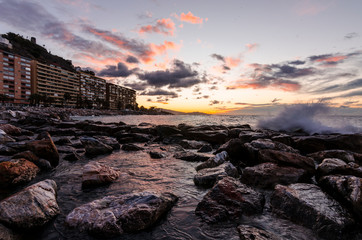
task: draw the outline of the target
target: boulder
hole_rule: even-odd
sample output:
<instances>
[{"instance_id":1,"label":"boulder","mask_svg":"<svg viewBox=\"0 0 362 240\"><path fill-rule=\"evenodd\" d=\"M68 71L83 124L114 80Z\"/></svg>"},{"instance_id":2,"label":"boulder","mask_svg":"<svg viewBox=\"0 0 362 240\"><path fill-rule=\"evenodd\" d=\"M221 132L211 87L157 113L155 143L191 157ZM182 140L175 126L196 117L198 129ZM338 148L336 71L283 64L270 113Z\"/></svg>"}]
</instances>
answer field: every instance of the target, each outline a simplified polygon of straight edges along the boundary
<instances>
[{"instance_id":1,"label":"boulder","mask_svg":"<svg viewBox=\"0 0 362 240\"><path fill-rule=\"evenodd\" d=\"M185 149L198 149L205 145L205 142L200 141L190 140L182 139L178 144L182 146Z\"/></svg>"},{"instance_id":2,"label":"boulder","mask_svg":"<svg viewBox=\"0 0 362 240\"><path fill-rule=\"evenodd\" d=\"M29 151L25 151L14 155L14 156L11 158L16 159L22 158L27 160L33 163L38 167L43 170L49 170L52 168L49 161L45 160L46 159L41 159L34 154L33 152Z\"/></svg>"},{"instance_id":3,"label":"boulder","mask_svg":"<svg viewBox=\"0 0 362 240\"><path fill-rule=\"evenodd\" d=\"M195 162L205 161L209 159L210 157L210 155L197 154L197 153L186 151L182 151L184 152L178 152L173 156L174 158L184 160L184 161Z\"/></svg>"},{"instance_id":4,"label":"boulder","mask_svg":"<svg viewBox=\"0 0 362 240\"><path fill-rule=\"evenodd\" d=\"M43 226L45 224L60 212L56 199L57 186L55 181L47 179L32 185L17 193L5 199L0 202L0 222L15 228L27 229L31 229Z\"/></svg>"},{"instance_id":5,"label":"boulder","mask_svg":"<svg viewBox=\"0 0 362 240\"><path fill-rule=\"evenodd\" d=\"M205 221L209 223L217 223L220 221L239 219L243 214L248 215L262 213L265 200L263 194L259 193L243 184L236 179L230 177L226 177L221 180L208 192L197 206L195 212L199 216Z\"/></svg>"},{"instance_id":6,"label":"boulder","mask_svg":"<svg viewBox=\"0 0 362 240\"><path fill-rule=\"evenodd\" d=\"M68 138L70 137L61 137L53 142L57 145L62 145L60 146L65 145L71 145L72 143L70 139Z\"/></svg>"},{"instance_id":7,"label":"boulder","mask_svg":"<svg viewBox=\"0 0 362 240\"><path fill-rule=\"evenodd\" d=\"M222 164L228 160L229 158L228 153L225 151L221 151L223 152L218 153L214 156L210 158L206 161L197 166L195 169L198 171L205 168L213 168L218 166Z\"/></svg>"},{"instance_id":8,"label":"boulder","mask_svg":"<svg viewBox=\"0 0 362 240\"><path fill-rule=\"evenodd\" d=\"M353 211L358 218L362 221L362 177L350 176L331 175L323 177L319 180L319 184L322 189Z\"/></svg>"},{"instance_id":9,"label":"boulder","mask_svg":"<svg viewBox=\"0 0 362 240\"><path fill-rule=\"evenodd\" d=\"M83 145L85 149L85 154L90 157L94 157L98 155L107 154L111 153L113 150L114 149L110 146L101 142L98 140L92 137L81 137L80 140Z\"/></svg>"},{"instance_id":10,"label":"boulder","mask_svg":"<svg viewBox=\"0 0 362 240\"><path fill-rule=\"evenodd\" d=\"M9 156L17 153L16 149L14 149L10 147L3 144L0 144L0 155L4 155Z\"/></svg>"},{"instance_id":11,"label":"boulder","mask_svg":"<svg viewBox=\"0 0 362 240\"><path fill-rule=\"evenodd\" d=\"M241 140L237 138L234 138L225 143L221 146L220 146L216 152L216 153L220 153L221 152L226 151L231 158L243 158L241 157L245 156L245 149Z\"/></svg>"},{"instance_id":12,"label":"boulder","mask_svg":"<svg viewBox=\"0 0 362 240\"><path fill-rule=\"evenodd\" d=\"M168 125L157 125L155 128L157 132L158 135L162 137L166 137L177 134L181 134L181 130L179 130L176 126Z\"/></svg>"},{"instance_id":13,"label":"boulder","mask_svg":"<svg viewBox=\"0 0 362 240\"><path fill-rule=\"evenodd\" d=\"M280 238L281 237L277 236L274 234L258 228L246 225L239 225L237 229L239 234L240 240L279 240Z\"/></svg>"},{"instance_id":14,"label":"boulder","mask_svg":"<svg viewBox=\"0 0 362 240\"><path fill-rule=\"evenodd\" d=\"M0 124L0 129L4 131L7 134L13 136L20 136L22 133L22 129L19 128L10 124Z\"/></svg>"},{"instance_id":15,"label":"boulder","mask_svg":"<svg viewBox=\"0 0 362 240\"><path fill-rule=\"evenodd\" d=\"M39 134L37 140L27 142L26 145L27 149L34 153L37 157L43 158L49 161L52 167L56 167L59 163L59 154L57 149L52 139L48 133L43 133L45 134Z\"/></svg>"},{"instance_id":16,"label":"boulder","mask_svg":"<svg viewBox=\"0 0 362 240\"><path fill-rule=\"evenodd\" d=\"M201 141L205 141L212 144L222 144L226 142L228 137L228 133L227 130L194 130L192 131L188 131L184 133L184 137L185 136L189 139L191 139Z\"/></svg>"},{"instance_id":17,"label":"boulder","mask_svg":"<svg viewBox=\"0 0 362 240\"><path fill-rule=\"evenodd\" d=\"M296 153L280 151L268 149L263 149L265 150L260 150L258 153L258 158L259 162L263 163L266 162L271 162L276 163L281 166L289 166L299 168L301 168L312 174L315 172L315 164L312 158L306 157Z\"/></svg>"},{"instance_id":18,"label":"boulder","mask_svg":"<svg viewBox=\"0 0 362 240\"><path fill-rule=\"evenodd\" d=\"M0 163L0 186L5 186L5 187L17 185L26 183L31 181L37 174L40 170L35 164L25 159L21 158L19 159L13 159L9 161Z\"/></svg>"},{"instance_id":19,"label":"boulder","mask_svg":"<svg viewBox=\"0 0 362 240\"><path fill-rule=\"evenodd\" d=\"M113 168L103 164L97 163L88 163L83 167L82 180L82 187L85 188L94 187L102 185L105 185L114 182L119 176L119 171Z\"/></svg>"},{"instance_id":20,"label":"boulder","mask_svg":"<svg viewBox=\"0 0 362 240\"><path fill-rule=\"evenodd\" d=\"M9 136L2 130L0 130L0 144L3 144L9 142L15 142L15 139L14 139Z\"/></svg>"},{"instance_id":21,"label":"boulder","mask_svg":"<svg viewBox=\"0 0 362 240\"><path fill-rule=\"evenodd\" d=\"M351 162L355 162L354 155L353 153L343 150L324 150L326 151L321 151L309 154L306 156L313 158L316 162L320 163L326 158L337 158L342 160L346 162L346 163Z\"/></svg>"},{"instance_id":22,"label":"boulder","mask_svg":"<svg viewBox=\"0 0 362 240\"><path fill-rule=\"evenodd\" d=\"M227 176L235 177L235 178L239 176L238 172L234 165L233 166L230 162L226 162L214 168L208 168L202 169L199 171L197 173L194 177L194 181L195 185L199 186L208 187L212 187L218 179L221 179Z\"/></svg>"},{"instance_id":23,"label":"boulder","mask_svg":"<svg viewBox=\"0 0 362 240\"><path fill-rule=\"evenodd\" d=\"M239 134L238 138L243 142L241 143L246 143L254 140L267 138L270 136L267 134L262 132L248 131L241 131Z\"/></svg>"},{"instance_id":24,"label":"boulder","mask_svg":"<svg viewBox=\"0 0 362 240\"><path fill-rule=\"evenodd\" d=\"M78 207L68 214L66 218L66 223L71 227L75 227L83 231L87 231L94 234L103 236L112 235L118 235L124 233L141 231L152 226L165 214L169 211L178 199L176 196L170 193L155 194L146 192L139 193L125 194L113 196L109 196L91 202Z\"/></svg>"},{"instance_id":25,"label":"boulder","mask_svg":"<svg viewBox=\"0 0 362 240\"><path fill-rule=\"evenodd\" d=\"M348 163L348 164L345 162L337 158L325 158L322 163L318 165L316 174L318 177L328 175L333 175L337 174L346 175L351 175L359 177L362 177L362 169L359 165L352 162Z\"/></svg>"},{"instance_id":26,"label":"boulder","mask_svg":"<svg viewBox=\"0 0 362 240\"><path fill-rule=\"evenodd\" d=\"M241 177L241 182L250 185L257 187L264 188L273 188L277 184L284 184L284 185L293 183L302 182L306 181L310 179L309 174L304 169L300 169L292 167L281 167L274 163L264 163L251 167L246 167L243 171Z\"/></svg>"},{"instance_id":27,"label":"boulder","mask_svg":"<svg viewBox=\"0 0 362 240\"><path fill-rule=\"evenodd\" d=\"M139 133L135 133L117 132L119 133L115 133L114 135L119 143L121 144L125 143L140 142L138 143L148 142L152 140L152 135Z\"/></svg>"},{"instance_id":28,"label":"boulder","mask_svg":"<svg viewBox=\"0 0 362 240\"><path fill-rule=\"evenodd\" d=\"M298 183L286 186L280 185L276 186L270 200L272 208L274 212L287 218L292 221L312 229L321 237L328 239L341 239L343 236L354 223L354 221L349 213L335 200L325 193L317 186L312 184Z\"/></svg>"},{"instance_id":29,"label":"boulder","mask_svg":"<svg viewBox=\"0 0 362 240\"><path fill-rule=\"evenodd\" d=\"M69 161L71 162L80 160L81 158L81 157L75 150L74 152L65 154L63 157L64 160Z\"/></svg>"},{"instance_id":30,"label":"boulder","mask_svg":"<svg viewBox=\"0 0 362 240\"><path fill-rule=\"evenodd\" d=\"M150 151L149 154L151 158L156 159L160 159L165 157L166 155L165 153L157 151Z\"/></svg>"},{"instance_id":31,"label":"boulder","mask_svg":"<svg viewBox=\"0 0 362 240\"><path fill-rule=\"evenodd\" d=\"M145 149L134 144L123 144L121 148L122 150L127 151L138 151L143 150Z\"/></svg>"},{"instance_id":32,"label":"boulder","mask_svg":"<svg viewBox=\"0 0 362 240\"><path fill-rule=\"evenodd\" d=\"M281 135L274 136L270 139L275 142L279 142L289 146L293 146L294 145L294 141L292 137L293 136L291 136L287 134L279 134Z\"/></svg>"},{"instance_id":33,"label":"boulder","mask_svg":"<svg viewBox=\"0 0 362 240\"><path fill-rule=\"evenodd\" d=\"M95 136L96 139L105 144L112 147L114 151L115 150L119 150L120 149L120 145L116 138L105 136Z\"/></svg>"},{"instance_id":34,"label":"boulder","mask_svg":"<svg viewBox=\"0 0 362 240\"><path fill-rule=\"evenodd\" d=\"M362 153L362 134L347 134L343 135L320 135L314 136L294 137L295 144L295 148L299 149L303 153L310 153L322 151L327 150L334 150L338 149L360 153Z\"/></svg>"}]
</instances>

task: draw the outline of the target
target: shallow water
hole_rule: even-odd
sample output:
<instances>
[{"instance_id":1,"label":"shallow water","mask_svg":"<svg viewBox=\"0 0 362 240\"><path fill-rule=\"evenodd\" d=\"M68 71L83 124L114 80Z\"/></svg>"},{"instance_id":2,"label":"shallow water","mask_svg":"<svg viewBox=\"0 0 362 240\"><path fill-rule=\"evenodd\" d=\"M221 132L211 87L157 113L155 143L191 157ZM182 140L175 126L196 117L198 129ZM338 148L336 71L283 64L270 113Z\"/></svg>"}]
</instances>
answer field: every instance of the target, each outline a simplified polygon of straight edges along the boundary
<instances>
[{"instance_id":1,"label":"shallow water","mask_svg":"<svg viewBox=\"0 0 362 240\"><path fill-rule=\"evenodd\" d=\"M46 178L54 179L58 186L58 194L57 198L61 213L49 224L33 235L32 239L44 239L48 240L61 239L96 239L86 233L82 233L75 229L68 228L64 222L66 215L76 207L93 200L101 198L107 195L113 195L144 191L162 192L167 191L171 192L178 196L179 200L169 213L152 228L139 233L123 235L112 239L212 239L239 239L236 228L238 224L245 224L259 227L276 233L287 239L317 239L310 230L282 219L277 218L271 213L267 203L263 215L244 217L237 223L228 222L211 225L202 222L200 218L195 215L194 210L208 190L203 188L196 187L193 182L193 177L196 172L194 168L200 163L188 162L172 158L174 151L173 146L162 146L166 151L167 157L160 159L151 159L147 151L152 150L160 150L160 145L149 145L146 151L132 152L116 151L110 155L97 157L91 160L83 160L75 162L62 161L53 172L42 174L35 179L31 184ZM82 166L91 161L99 162L121 169L122 173L119 179L110 185L88 190L82 190L81 183ZM269 192L264 192L269 196Z\"/></svg>"}]
</instances>

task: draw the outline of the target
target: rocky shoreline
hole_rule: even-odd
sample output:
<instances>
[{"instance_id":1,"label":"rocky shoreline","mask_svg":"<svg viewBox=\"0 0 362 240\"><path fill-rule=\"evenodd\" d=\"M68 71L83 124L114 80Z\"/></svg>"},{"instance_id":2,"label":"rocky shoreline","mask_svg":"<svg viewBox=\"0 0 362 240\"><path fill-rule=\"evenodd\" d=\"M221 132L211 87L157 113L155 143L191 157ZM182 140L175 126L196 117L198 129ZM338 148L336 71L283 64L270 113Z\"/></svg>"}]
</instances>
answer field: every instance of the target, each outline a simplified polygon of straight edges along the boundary
<instances>
[{"instance_id":1,"label":"rocky shoreline","mask_svg":"<svg viewBox=\"0 0 362 240\"><path fill-rule=\"evenodd\" d=\"M236 223L244 216L262 215L266 208L276 216L312 230L319 239L361 239L362 201L362 134L309 135L301 131L290 133L260 129L254 130L248 125L226 126L190 126L183 124L177 126L163 125L154 126L150 124L128 125L122 122L105 124L100 122L86 121L71 121L69 112L34 108L26 111L12 110L3 110L0 115L0 239L26 239L26 232L36 231L52 221L63 211L57 202L57 190L62 187L51 178L52 174L57 172L57 167L64 161L72 163L83 160L88 162L82 169L81 181L83 189L92 189L111 185L124 174L123 170L91 161L95 157L110 154L117 151L143 151L148 153L152 159L161 159L170 156L180 161L199 162L195 169L194 186L210 189L195 208L195 214L206 224L212 225L227 221ZM145 191L120 195L108 195L76 207L71 211L65 213L64 226L88 233L93 236L110 237L147 230L158 224L168 213L182 196L166 191L158 192ZM240 239L284 239L278 233L256 227L241 224L237 228ZM38 177L44 174L50 178Z\"/></svg>"}]
</instances>

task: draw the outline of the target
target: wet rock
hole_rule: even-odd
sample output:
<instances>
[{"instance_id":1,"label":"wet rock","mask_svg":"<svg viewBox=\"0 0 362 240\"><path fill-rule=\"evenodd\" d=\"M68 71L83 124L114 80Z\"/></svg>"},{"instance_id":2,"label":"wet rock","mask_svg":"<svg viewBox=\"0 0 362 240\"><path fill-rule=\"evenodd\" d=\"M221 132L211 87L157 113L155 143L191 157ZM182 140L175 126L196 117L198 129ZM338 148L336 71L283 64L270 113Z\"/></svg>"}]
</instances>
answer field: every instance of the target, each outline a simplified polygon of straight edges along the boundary
<instances>
[{"instance_id":1,"label":"wet rock","mask_svg":"<svg viewBox=\"0 0 362 240\"><path fill-rule=\"evenodd\" d=\"M262 212L265 200L263 194L259 193L236 180L230 177L226 177L221 180L206 194L201 202L197 206L195 211L196 215L200 216L203 220L209 223L216 223L220 221L239 219L243 214L248 215L256 214Z\"/></svg>"},{"instance_id":2,"label":"wet rock","mask_svg":"<svg viewBox=\"0 0 362 240\"><path fill-rule=\"evenodd\" d=\"M240 240L278 240L281 238L274 234L258 228L246 225L239 225L237 229L239 233Z\"/></svg>"},{"instance_id":3,"label":"wet rock","mask_svg":"<svg viewBox=\"0 0 362 240\"><path fill-rule=\"evenodd\" d=\"M354 155L353 153L347 151L341 150L327 150L323 151L317 152L310 154L307 156L313 158L316 162L320 163L326 158L337 158L342 160L348 163L349 162L355 162Z\"/></svg>"},{"instance_id":4,"label":"wet rock","mask_svg":"<svg viewBox=\"0 0 362 240\"><path fill-rule=\"evenodd\" d=\"M183 139L179 142L179 146L180 145L185 149L198 149L205 145L205 142L200 141L190 140Z\"/></svg>"},{"instance_id":5,"label":"wet rock","mask_svg":"<svg viewBox=\"0 0 362 240\"><path fill-rule=\"evenodd\" d=\"M14 149L3 144L0 144L0 155L4 155L9 156L17 153L18 152Z\"/></svg>"},{"instance_id":6,"label":"wet rock","mask_svg":"<svg viewBox=\"0 0 362 240\"><path fill-rule=\"evenodd\" d=\"M214 156L210 158L206 161L197 166L195 169L198 171L205 168L212 168L220 165L227 161L229 158L228 153L225 151L221 151L223 152L218 153Z\"/></svg>"},{"instance_id":7,"label":"wet rock","mask_svg":"<svg viewBox=\"0 0 362 240\"><path fill-rule=\"evenodd\" d=\"M208 155L197 154L197 153L186 151L182 151L184 152L179 152L175 154L174 155L173 157L177 159L180 159L186 161L193 162L197 162L204 161L208 160L210 156Z\"/></svg>"},{"instance_id":8,"label":"wet rock","mask_svg":"<svg viewBox=\"0 0 362 240\"><path fill-rule=\"evenodd\" d=\"M205 141L212 144L221 144L225 143L228 137L228 133L227 130L198 130L194 129L194 130L183 133L188 139L198 140L199 141Z\"/></svg>"},{"instance_id":9,"label":"wet rock","mask_svg":"<svg viewBox=\"0 0 362 240\"><path fill-rule=\"evenodd\" d=\"M289 146L293 146L294 145L294 141L292 137L292 136L285 134L282 134L275 136L270 139L275 142L279 142Z\"/></svg>"},{"instance_id":10,"label":"wet rock","mask_svg":"<svg viewBox=\"0 0 362 240\"><path fill-rule=\"evenodd\" d=\"M321 237L328 239L340 239L346 232L349 227L354 224L354 222L349 213L335 200L326 194L317 186L312 184L297 183L286 186L277 185L274 192L271 197L271 204L274 212L287 218L297 223L312 229Z\"/></svg>"},{"instance_id":11,"label":"wet rock","mask_svg":"<svg viewBox=\"0 0 362 240\"><path fill-rule=\"evenodd\" d=\"M134 144L123 144L121 148L122 150L127 151L140 151L145 149L141 147Z\"/></svg>"},{"instance_id":12,"label":"wet rock","mask_svg":"<svg viewBox=\"0 0 362 240\"><path fill-rule=\"evenodd\" d=\"M95 186L105 185L114 182L119 176L119 171L118 171L111 167L98 163L88 163L83 167L82 180L82 187L84 188L97 187Z\"/></svg>"},{"instance_id":13,"label":"wet rock","mask_svg":"<svg viewBox=\"0 0 362 240\"><path fill-rule=\"evenodd\" d=\"M19 128L10 124L0 124L0 129L4 131L7 134L13 136L20 136L22 133L22 129Z\"/></svg>"},{"instance_id":14,"label":"wet rock","mask_svg":"<svg viewBox=\"0 0 362 240\"><path fill-rule=\"evenodd\" d=\"M136 133L131 133L119 132L114 135L120 144L127 143L140 142L138 143L148 142L152 140L152 136L148 134Z\"/></svg>"},{"instance_id":15,"label":"wet rock","mask_svg":"<svg viewBox=\"0 0 362 240\"><path fill-rule=\"evenodd\" d=\"M15 139L14 139L6 134L3 130L0 130L0 144L3 144L9 142L15 142Z\"/></svg>"},{"instance_id":16,"label":"wet rock","mask_svg":"<svg viewBox=\"0 0 362 240\"><path fill-rule=\"evenodd\" d=\"M362 134L347 134L343 135L322 135L314 136L294 137L295 144L295 148L299 149L303 153L310 153L322 151L327 150L334 150L338 149L360 153L362 153Z\"/></svg>"},{"instance_id":17,"label":"wet rock","mask_svg":"<svg viewBox=\"0 0 362 240\"><path fill-rule=\"evenodd\" d=\"M113 150L114 149L110 146L101 142L98 140L92 137L81 137L80 140L83 145L85 149L85 154L90 157L93 157L104 154L108 154L112 152Z\"/></svg>"},{"instance_id":18,"label":"wet rock","mask_svg":"<svg viewBox=\"0 0 362 240\"><path fill-rule=\"evenodd\" d=\"M243 170L241 178L241 182L250 185L257 187L264 188L273 188L277 184L288 184L307 181L309 179L309 175L304 169L300 169L291 167L281 167L273 163L264 163L251 167L247 167Z\"/></svg>"},{"instance_id":19,"label":"wet rock","mask_svg":"<svg viewBox=\"0 0 362 240\"><path fill-rule=\"evenodd\" d=\"M175 135L171 135L166 137L160 137L157 139L156 137L155 141L162 141L162 143L167 144L179 144L183 139L184 141L184 136L181 134L173 134Z\"/></svg>"},{"instance_id":20,"label":"wet rock","mask_svg":"<svg viewBox=\"0 0 362 240\"><path fill-rule=\"evenodd\" d=\"M59 163L59 154L55 145L52 139L48 133L41 133L43 134L39 134L37 138L38 140L31 141L26 143L26 145L27 149L31 151L36 155L41 158L43 158L49 161L52 167L56 167Z\"/></svg>"},{"instance_id":21,"label":"wet rock","mask_svg":"<svg viewBox=\"0 0 362 240\"><path fill-rule=\"evenodd\" d=\"M5 187L17 185L26 183L31 181L36 175L40 170L35 164L25 159L19 158L21 159L13 159L9 161L0 163L0 186L5 186Z\"/></svg>"},{"instance_id":22,"label":"wet rock","mask_svg":"<svg viewBox=\"0 0 362 240\"><path fill-rule=\"evenodd\" d=\"M294 153L290 152L276 151L278 150L263 149L265 150L260 150L258 153L258 158L261 163L267 162L271 162L276 163L281 166L289 166L299 168L301 168L312 174L315 172L315 165L313 159Z\"/></svg>"},{"instance_id":23,"label":"wet rock","mask_svg":"<svg viewBox=\"0 0 362 240\"><path fill-rule=\"evenodd\" d=\"M116 150L120 149L120 145L116 138L104 136L95 136L96 139L105 144L112 147L114 149L112 150Z\"/></svg>"},{"instance_id":24,"label":"wet rock","mask_svg":"<svg viewBox=\"0 0 362 240\"><path fill-rule=\"evenodd\" d=\"M337 158L325 158L322 163L318 165L316 175L320 177L320 176L331 175L339 174L344 175L351 175L359 177L362 177L362 169L359 165L352 162L348 163L348 164L341 160Z\"/></svg>"},{"instance_id":25,"label":"wet rock","mask_svg":"<svg viewBox=\"0 0 362 240\"><path fill-rule=\"evenodd\" d=\"M235 138L230 140L221 146L219 148L216 152L217 153L219 153L223 151L226 151L231 158L240 158L244 156L245 156L245 150L243 144L243 142L239 139Z\"/></svg>"},{"instance_id":26,"label":"wet rock","mask_svg":"<svg viewBox=\"0 0 362 240\"><path fill-rule=\"evenodd\" d=\"M62 145L60 146L65 145L71 145L72 143L70 139L68 138L70 137L63 137L59 138L60 139L54 141L55 144L58 145Z\"/></svg>"},{"instance_id":27,"label":"wet rock","mask_svg":"<svg viewBox=\"0 0 362 240\"><path fill-rule=\"evenodd\" d=\"M176 126L168 125L159 125L155 128L156 130L158 135L162 137L166 137L177 134L181 134L181 130L179 130Z\"/></svg>"},{"instance_id":28,"label":"wet rock","mask_svg":"<svg viewBox=\"0 0 362 240\"><path fill-rule=\"evenodd\" d=\"M207 152L211 152L213 149L211 145L210 144L207 144L203 145L203 146L199 148L197 152L206 153Z\"/></svg>"},{"instance_id":29,"label":"wet rock","mask_svg":"<svg viewBox=\"0 0 362 240\"><path fill-rule=\"evenodd\" d=\"M16 234L10 229L1 224L0 225L0 239L3 240L20 240L22 239L20 235Z\"/></svg>"},{"instance_id":30,"label":"wet rock","mask_svg":"<svg viewBox=\"0 0 362 240\"><path fill-rule=\"evenodd\" d=\"M76 123L75 122L71 122L63 121L57 124L58 129L59 128L64 128L62 129L67 128L74 128L76 127Z\"/></svg>"},{"instance_id":31,"label":"wet rock","mask_svg":"<svg viewBox=\"0 0 362 240\"><path fill-rule=\"evenodd\" d=\"M202 169L199 171L197 173L194 177L194 181L195 185L199 186L208 187L212 187L215 183L218 180L223 178L227 176L230 176L235 178L239 176L238 173L237 168L236 170L235 166L228 162L226 162L214 168L208 168Z\"/></svg>"},{"instance_id":32,"label":"wet rock","mask_svg":"<svg viewBox=\"0 0 362 240\"><path fill-rule=\"evenodd\" d=\"M229 126L228 134L230 138L238 138L241 132L249 131L253 131L252 130L248 124L248 126L244 125L245 126L239 126L234 128L230 128Z\"/></svg>"},{"instance_id":33,"label":"wet rock","mask_svg":"<svg viewBox=\"0 0 362 240\"><path fill-rule=\"evenodd\" d=\"M165 214L170 210L177 200L176 196L170 193L155 194L144 192L140 193L112 196L108 196L104 198L90 202L74 209L66 218L66 223L71 227L76 227L82 231L86 231L98 235L118 235L123 233L140 231L152 226Z\"/></svg>"},{"instance_id":34,"label":"wet rock","mask_svg":"<svg viewBox=\"0 0 362 240\"><path fill-rule=\"evenodd\" d=\"M27 149L27 142L23 141L25 142L9 142L5 143L6 146L16 150L17 152L26 151Z\"/></svg>"},{"instance_id":35,"label":"wet rock","mask_svg":"<svg viewBox=\"0 0 362 240\"><path fill-rule=\"evenodd\" d=\"M48 179L34 184L15 194L5 199L0 202L0 221L7 225L15 228L30 229L42 226L48 222L60 212L56 199L57 186L55 181Z\"/></svg>"},{"instance_id":36,"label":"wet rock","mask_svg":"<svg viewBox=\"0 0 362 240\"><path fill-rule=\"evenodd\" d=\"M23 158L33 163L38 167L43 170L49 170L52 168L49 161L45 160L46 159L41 159L34 154L33 152L29 151L25 151L14 155L12 158L15 159Z\"/></svg>"},{"instance_id":37,"label":"wet rock","mask_svg":"<svg viewBox=\"0 0 362 240\"><path fill-rule=\"evenodd\" d=\"M164 153L157 151L150 151L149 153L151 158L156 159L160 159L165 157L166 155Z\"/></svg>"},{"instance_id":38,"label":"wet rock","mask_svg":"<svg viewBox=\"0 0 362 240\"><path fill-rule=\"evenodd\" d=\"M63 159L67 161L71 161L70 162L81 160L81 155L80 155L75 151L71 153L69 153L64 155Z\"/></svg>"},{"instance_id":39,"label":"wet rock","mask_svg":"<svg viewBox=\"0 0 362 240\"><path fill-rule=\"evenodd\" d=\"M239 134L238 138L244 143L246 143L254 140L268 138L269 136L265 133L261 132L247 131L241 131Z\"/></svg>"},{"instance_id":40,"label":"wet rock","mask_svg":"<svg viewBox=\"0 0 362 240\"><path fill-rule=\"evenodd\" d=\"M331 175L323 177L319 180L319 184L321 188L340 202L351 209L357 215L360 220L362 220L362 177L350 176Z\"/></svg>"}]
</instances>

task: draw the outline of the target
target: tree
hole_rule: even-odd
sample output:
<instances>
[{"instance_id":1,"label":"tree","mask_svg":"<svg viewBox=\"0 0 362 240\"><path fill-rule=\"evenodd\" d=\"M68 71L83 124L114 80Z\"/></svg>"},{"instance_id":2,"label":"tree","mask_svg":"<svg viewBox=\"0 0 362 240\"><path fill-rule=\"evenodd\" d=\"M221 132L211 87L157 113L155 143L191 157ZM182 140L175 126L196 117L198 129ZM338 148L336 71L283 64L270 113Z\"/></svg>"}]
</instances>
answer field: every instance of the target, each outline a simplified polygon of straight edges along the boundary
<instances>
[{"instance_id":1,"label":"tree","mask_svg":"<svg viewBox=\"0 0 362 240\"><path fill-rule=\"evenodd\" d=\"M39 105L42 100L43 100L43 96L37 93L33 93L35 94L31 94L29 97L29 100L31 105L35 106Z\"/></svg>"},{"instance_id":2,"label":"tree","mask_svg":"<svg viewBox=\"0 0 362 240\"><path fill-rule=\"evenodd\" d=\"M2 105L4 105L6 101L10 100L9 99L9 97L8 96L4 94L0 94L0 100L2 103Z\"/></svg>"},{"instance_id":3,"label":"tree","mask_svg":"<svg viewBox=\"0 0 362 240\"><path fill-rule=\"evenodd\" d=\"M78 108L82 108L83 106L83 99L81 94L78 94L76 98L76 107Z\"/></svg>"},{"instance_id":4,"label":"tree","mask_svg":"<svg viewBox=\"0 0 362 240\"><path fill-rule=\"evenodd\" d=\"M63 107L65 103L66 106L67 104L72 98L71 94L67 92L65 94L64 92L63 99Z\"/></svg>"}]
</instances>

